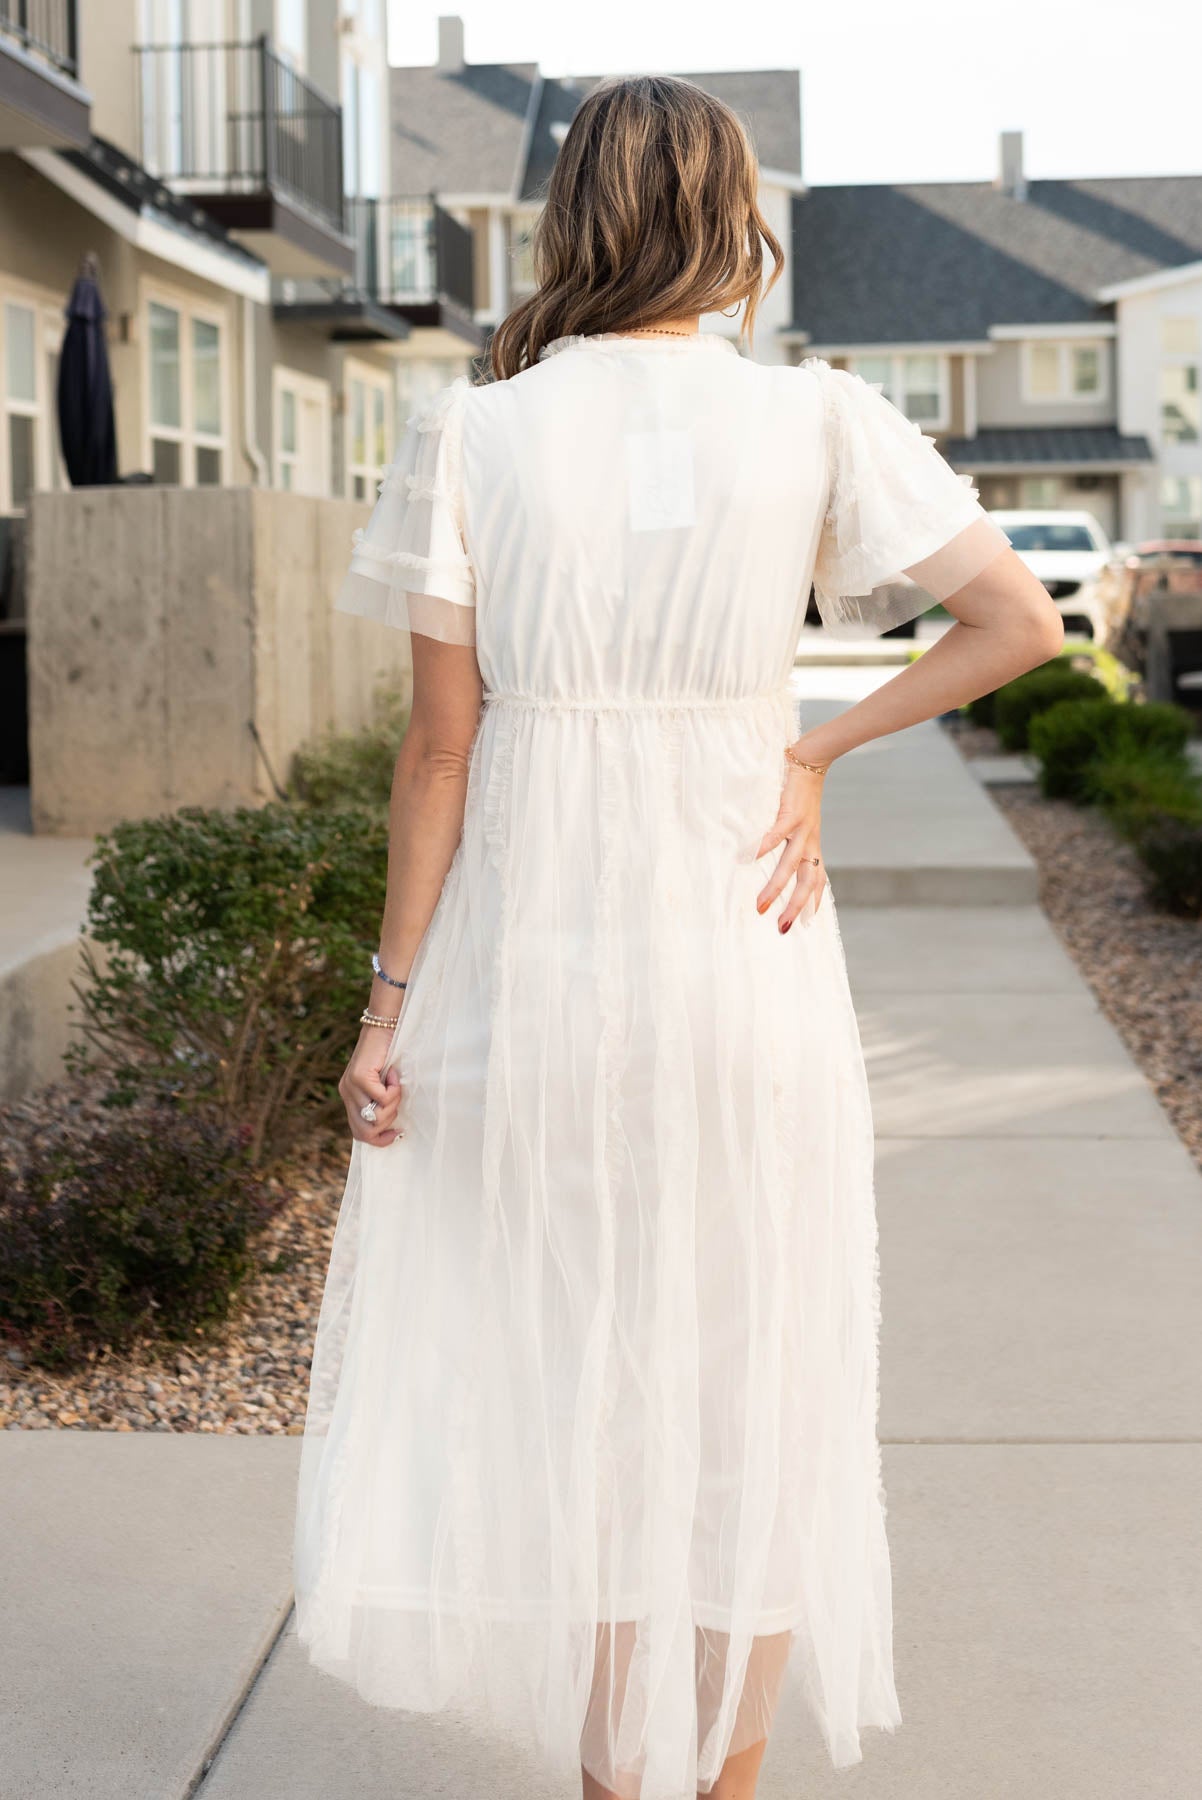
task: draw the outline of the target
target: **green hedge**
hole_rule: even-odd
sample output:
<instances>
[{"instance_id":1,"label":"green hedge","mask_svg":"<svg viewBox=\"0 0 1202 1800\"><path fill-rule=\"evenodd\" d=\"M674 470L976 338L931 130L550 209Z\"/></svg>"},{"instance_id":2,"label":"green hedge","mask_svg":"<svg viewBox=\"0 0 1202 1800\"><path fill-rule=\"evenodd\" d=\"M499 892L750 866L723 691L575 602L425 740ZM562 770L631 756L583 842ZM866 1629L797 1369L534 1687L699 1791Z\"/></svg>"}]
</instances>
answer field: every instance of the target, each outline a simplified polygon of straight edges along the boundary
<instances>
[{"instance_id":1,"label":"green hedge","mask_svg":"<svg viewBox=\"0 0 1202 1800\"><path fill-rule=\"evenodd\" d=\"M329 811L277 803L228 811L192 808L151 820L123 822L96 842L76 1040L68 1055L76 1079L102 1083L107 1104L124 1105L155 1094L238 1129L248 1127L250 1160L256 1165L288 1150L319 1118L340 1116L337 1082L356 1037L387 887L387 820L355 810Z\"/></svg>"},{"instance_id":2,"label":"green hedge","mask_svg":"<svg viewBox=\"0 0 1202 1800\"><path fill-rule=\"evenodd\" d=\"M1202 920L1202 824L1188 822L1180 818L1164 816L1146 821L1139 837L1139 852L1147 873L1148 895L1153 904L1173 913Z\"/></svg>"},{"instance_id":3,"label":"green hedge","mask_svg":"<svg viewBox=\"0 0 1202 1800\"><path fill-rule=\"evenodd\" d=\"M1008 752L1028 749L1030 728L1036 718L1062 702L1078 700L1111 702L1094 675L1054 662L1018 678L996 692L993 721L1002 745Z\"/></svg>"},{"instance_id":4,"label":"green hedge","mask_svg":"<svg viewBox=\"0 0 1202 1800\"><path fill-rule=\"evenodd\" d=\"M1088 771L1092 765L1120 749L1149 752L1167 758L1181 758L1192 725L1188 714L1181 708L1163 704L1121 705L1103 697L1095 699L1066 699L1031 720L1029 747L1039 761L1041 789L1046 796L1086 802L1090 796Z\"/></svg>"},{"instance_id":5,"label":"green hedge","mask_svg":"<svg viewBox=\"0 0 1202 1800\"><path fill-rule=\"evenodd\" d=\"M1103 808L1121 832L1138 842L1146 826L1169 818L1185 824L1202 824L1202 787L1182 755L1138 748L1125 741L1104 752L1087 766L1082 777L1083 798Z\"/></svg>"}]
</instances>

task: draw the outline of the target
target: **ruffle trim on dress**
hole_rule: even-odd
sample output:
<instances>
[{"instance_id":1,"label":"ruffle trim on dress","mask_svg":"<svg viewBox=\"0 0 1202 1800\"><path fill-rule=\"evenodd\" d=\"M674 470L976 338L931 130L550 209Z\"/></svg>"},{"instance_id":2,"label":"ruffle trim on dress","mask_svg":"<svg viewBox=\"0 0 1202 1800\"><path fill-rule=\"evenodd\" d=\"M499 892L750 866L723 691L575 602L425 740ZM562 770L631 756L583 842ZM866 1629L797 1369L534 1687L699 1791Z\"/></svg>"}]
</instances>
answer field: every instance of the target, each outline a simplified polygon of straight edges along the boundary
<instances>
[{"instance_id":1,"label":"ruffle trim on dress","mask_svg":"<svg viewBox=\"0 0 1202 1800\"><path fill-rule=\"evenodd\" d=\"M582 348L610 352L634 348L647 348L668 352L682 352L696 349L715 350L737 356L742 355L735 341L719 333L710 331L677 337L641 335L617 332L585 334L568 334L551 340L538 352L538 361L570 349Z\"/></svg>"},{"instance_id":2,"label":"ruffle trim on dress","mask_svg":"<svg viewBox=\"0 0 1202 1800\"><path fill-rule=\"evenodd\" d=\"M460 375L438 392L432 399L409 415L406 421L407 425L423 432L440 429L455 410L473 384L467 376Z\"/></svg>"},{"instance_id":3,"label":"ruffle trim on dress","mask_svg":"<svg viewBox=\"0 0 1202 1800\"><path fill-rule=\"evenodd\" d=\"M472 566L466 555L459 559L451 557L432 557L402 549L390 550L368 540L364 528L359 528L352 534L352 543L355 555L379 565L409 568L425 572L440 571L471 576Z\"/></svg>"},{"instance_id":4,"label":"ruffle trim on dress","mask_svg":"<svg viewBox=\"0 0 1202 1800\"><path fill-rule=\"evenodd\" d=\"M822 392L827 461L828 496L823 525L824 542L814 573L815 592L825 624L864 623L882 628L902 622L923 609L916 589L911 603L900 596L865 607L860 604L911 566L933 554L980 515L979 492L970 475L950 468L933 437L886 399L881 383L869 383L849 370L835 369L821 357L808 357L798 365L818 378ZM881 397L879 412L864 410L864 390Z\"/></svg>"}]
</instances>

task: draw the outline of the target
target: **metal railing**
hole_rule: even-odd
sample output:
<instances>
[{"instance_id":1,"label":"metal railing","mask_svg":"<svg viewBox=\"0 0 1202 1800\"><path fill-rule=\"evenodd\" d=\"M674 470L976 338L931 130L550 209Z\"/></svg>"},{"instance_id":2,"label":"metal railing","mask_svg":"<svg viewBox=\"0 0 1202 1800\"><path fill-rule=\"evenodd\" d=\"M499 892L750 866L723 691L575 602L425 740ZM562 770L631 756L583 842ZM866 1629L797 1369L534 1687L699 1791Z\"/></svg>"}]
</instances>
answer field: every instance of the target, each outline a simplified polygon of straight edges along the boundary
<instances>
[{"instance_id":1,"label":"metal railing","mask_svg":"<svg viewBox=\"0 0 1202 1800\"><path fill-rule=\"evenodd\" d=\"M432 195L420 196L396 196L385 199L357 198L347 201L348 228L356 249L354 287L383 304L401 307L448 299L470 314L474 307L472 233L441 206Z\"/></svg>"},{"instance_id":2,"label":"metal railing","mask_svg":"<svg viewBox=\"0 0 1202 1800\"><path fill-rule=\"evenodd\" d=\"M76 0L0 0L0 37L15 40L20 47L38 56L61 72L73 78L78 77L78 25Z\"/></svg>"},{"instance_id":3,"label":"metal railing","mask_svg":"<svg viewBox=\"0 0 1202 1800\"><path fill-rule=\"evenodd\" d=\"M343 227L341 107L323 94L273 51L265 36L250 43L148 45L136 48L140 78L141 161L151 174L199 194L215 190L232 196L267 191L288 197L339 232Z\"/></svg>"}]
</instances>

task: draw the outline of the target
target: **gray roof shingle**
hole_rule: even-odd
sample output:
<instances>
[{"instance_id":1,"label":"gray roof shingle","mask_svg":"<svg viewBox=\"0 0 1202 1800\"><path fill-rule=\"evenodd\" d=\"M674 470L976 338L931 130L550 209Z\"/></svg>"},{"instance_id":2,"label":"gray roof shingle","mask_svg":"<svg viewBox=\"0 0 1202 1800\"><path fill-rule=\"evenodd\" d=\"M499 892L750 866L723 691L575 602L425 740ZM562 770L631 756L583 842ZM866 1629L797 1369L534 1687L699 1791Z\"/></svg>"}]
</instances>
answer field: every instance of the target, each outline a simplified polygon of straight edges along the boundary
<instances>
[{"instance_id":1,"label":"gray roof shingle","mask_svg":"<svg viewBox=\"0 0 1202 1800\"><path fill-rule=\"evenodd\" d=\"M551 173L558 145L552 126L569 123L581 101L605 77L540 78L536 63L507 65L470 64L450 73L431 66L395 67L391 70L391 178L394 193L516 193L534 199ZM762 166L801 173L800 77L796 69L688 74L683 76L735 109L749 130ZM526 124L537 86L537 108L528 156L523 160Z\"/></svg>"},{"instance_id":2,"label":"gray roof shingle","mask_svg":"<svg viewBox=\"0 0 1202 1800\"><path fill-rule=\"evenodd\" d=\"M983 340L994 323L1061 323L1110 317L1110 307L1095 300L1096 289L1107 283L1194 261L1202 255L1202 175L1029 182L1025 200L1016 200L989 182L815 187L793 201L793 323L818 344Z\"/></svg>"},{"instance_id":3,"label":"gray roof shingle","mask_svg":"<svg viewBox=\"0 0 1202 1800\"><path fill-rule=\"evenodd\" d=\"M458 71L443 72L432 66L394 67L390 70L392 191L396 194L453 193L509 194L520 182L527 120L538 80L537 63L508 65L468 64Z\"/></svg>"},{"instance_id":4,"label":"gray roof shingle","mask_svg":"<svg viewBox=\"0 0 1202 1800\"><path fill-rule=\"evenodd\" d=\"M1076 466L1116 466L1153 460L1153 452L1147 438L1141 435L1123 435L1115 427L1083 426L1079 427L1038 427L984 428L973 438L953 437L946 441L943 452L953 464L977 467L1008 465L1062 464Z\"/></svg>"},{"instance_id":5,"label":"gray roof shingle","mask_svg":"<svg viewBox=\"0 0 1202 1800\"><path fill-rule=\"evenodd\" d=\"M801 175L801 130L800 77L797 70L770 70L693 73L682 72L681 78L692 82L733 109L747 128L762 167ZM525 199L538 196L554 165L557 143L551 126L570 123L581 100L608 76L575 76L546 80L540 102L522 194Z\"/></svg>"}]
</instances>

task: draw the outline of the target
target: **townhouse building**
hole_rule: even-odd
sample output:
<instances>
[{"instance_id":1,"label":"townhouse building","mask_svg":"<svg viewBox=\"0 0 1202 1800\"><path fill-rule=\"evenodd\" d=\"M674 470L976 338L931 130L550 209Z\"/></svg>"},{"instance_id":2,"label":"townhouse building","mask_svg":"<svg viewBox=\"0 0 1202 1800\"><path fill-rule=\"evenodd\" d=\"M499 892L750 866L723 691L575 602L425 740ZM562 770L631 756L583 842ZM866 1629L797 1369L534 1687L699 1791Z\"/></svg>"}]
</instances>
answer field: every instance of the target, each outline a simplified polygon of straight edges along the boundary
<instances>
[{"instance_id":1,"label":"townhouse building","mask_svg":"<svg viewBox=\"0 0 1202 1800\"><path fill-rule=\"evenodd\" d=\"M264 485L366 499L408 410L480 357L492 328L533 285L529 237L564 132L598 75L545 76L536 63L478 64L467 60L461 19L442 17L433 65L388 67L384 0L111 0L102 8L45 0L35 8L0 7L0 355L5 423L0 433L0 517L18 514L30 485L61 485L53 417L54 370L64 302L82 254L95 252L108 305L121 476L192 485ZM988 507L1088 507L1112 536L1198 535L1202 525L1202 175L1029 181L1019 132L1002 132L993 181L812 187L802 177L801 78L797 70L681 72L735 107L749 128L760 164L760 204L786 250L787 270L761 307L754 356L787 363L817 353L878 383L978 485Z\"/></svg>"},{"instance_id":2,"label":"townhouse building","mask_svg":"<svg viewBox=\"0 0 1202 1800\"><path fill-rule=\"evenodd\" d=\"M1111 536L1129 540L1202 535L1202 284L1202 175L1029 180L1024 173L1022 133L1003 132L993 181L815 187L793 202L793 319L785 335L800 355L817 354L862 373L930 432L954 466L973 475L987 508L1077 508L1091 511Z\"/></svg>"},{"instance_id":3,"label":"townhouse building","mask_svg":"<svg viewBox=\"0 0 1202 1800\"><path fill-rule=\"evenodd\" d=\"M95 255L106 305L121 477L190 486L270 485L310 494L368 498L395 441L399 360L427 361L445 337L428 326L428 294L409 291L406 305L381 305L356 277L364 213L385 216L391 206L385 0L107 0L103 8L65 0L40 0L35 6L0 6L0 354L6 427L0 434L0 516L20 515L29 488L63 486L54 413L55 370L66 299L83 256ZM469 357L484 335L466 316L456 345Z\"/></svg>"}]
</instances>

